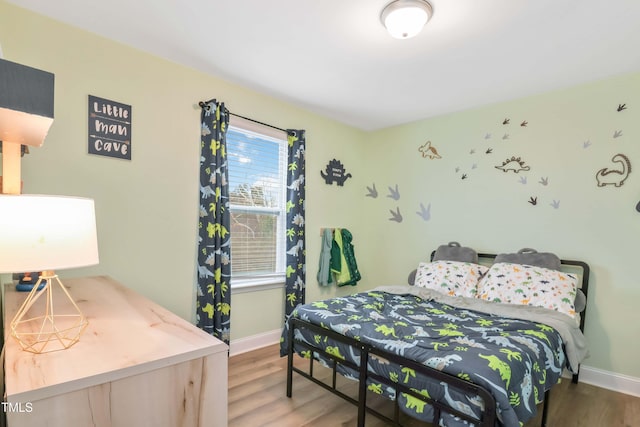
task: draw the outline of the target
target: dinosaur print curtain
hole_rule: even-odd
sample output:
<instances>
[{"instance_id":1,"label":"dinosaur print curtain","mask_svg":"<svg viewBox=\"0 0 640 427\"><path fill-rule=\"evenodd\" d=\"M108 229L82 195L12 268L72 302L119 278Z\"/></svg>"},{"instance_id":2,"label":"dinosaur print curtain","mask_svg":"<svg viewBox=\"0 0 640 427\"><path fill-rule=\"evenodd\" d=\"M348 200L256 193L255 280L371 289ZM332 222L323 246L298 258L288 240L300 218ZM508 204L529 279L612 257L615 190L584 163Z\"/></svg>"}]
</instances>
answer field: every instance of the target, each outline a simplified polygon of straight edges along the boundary
<instances>
[{"instance_id":1,"label":"dinosaur print curtain","mask_svg":"<svg viewBox=\"0 0 640 427\"><path fill-rule=\"evenodd\" d=\"M305 249L305 139L305 130L287 130L288 138L288 159L286 217L286 243L286 270L285 293L286 297L285 306L285 321L297 305L305 302L305 276L306 272Z\"/></svg>"},{"instance_id":2,"label":"dinosaur print curtain","mask_svg":"<svg viewBox=\"0 0 640 427\"><path fill-rule=\"evenodd\" d=\"M229 345L230 323L230 285L229 280L231 276L230 251L230 223L226 136L229 120L229 113L223 103L212 100L202 104L201 125L200 188L198 262L198 282L196 308L197 325L201 328Z\"/></svg>"}]
</instances>

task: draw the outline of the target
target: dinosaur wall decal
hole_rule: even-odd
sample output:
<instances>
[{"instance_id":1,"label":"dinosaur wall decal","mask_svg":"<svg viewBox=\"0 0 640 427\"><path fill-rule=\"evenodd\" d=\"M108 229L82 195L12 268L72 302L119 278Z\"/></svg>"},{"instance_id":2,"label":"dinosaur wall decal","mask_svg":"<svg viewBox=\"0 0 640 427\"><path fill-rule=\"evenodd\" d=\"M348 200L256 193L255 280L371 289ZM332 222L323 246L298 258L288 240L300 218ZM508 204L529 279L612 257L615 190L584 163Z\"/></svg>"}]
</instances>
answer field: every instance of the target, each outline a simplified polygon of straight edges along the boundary
<instances>
[{"instance_id":1,"label":"dinosaur wall decal","mask_svg":"<svg viewBox=\"0 0 640 427\"><path fill-rule=\"evenodd\" d=\"M388 186L389 194L386 196L396 201L400 199L400 194L397 183L396 185L395 183L395 188Z\"/></svg>"},{"instance_id":2,"label":"dinosaur wall decal","mask_svg":"<svg viewBox=\"0 0 640 427\"><path fill-rule=\"evenodd\" d=\"M628 177L631 171L631 164L629 159L626 155L618 153L611 158L612 162L620 164L620 169L601 168L596 174L596 178L598 187L602 187L608 185L613 185L616 187L620 187Z\"/></svg>"},{"instance_id":3,"label":"dinosaur wall decal","mask_svg":"<svg viewBox=\"0 0 640 427\"><path fill-rule=\"evenodd\" d=\"M440 159L442 158L437 151L435 147L433 147L431 141L427 141L427 142L418 148L418 150L421 154L423 158L436 159Z\"/></svg>"},{"instance_id":4,"label":"dinosaur wall decal","mask_svg":"<svg viewBox=\"0 0 640 427\"><path fill-rule=\"evenodd\" d=\"M375 184L374 182L372 187L366 186L368 192L366 195L366 197L378 198L378 192L376 188Z\"/></svg>"},{"instance_id":5,"label":"dinosaur wall decal","mask_svg":"<svg viewBox=\"0 0 640 427\"><path fill-rule=\"evenodd\" d=\"M531 169L527 164L525 167L525 162L519 157L512 156L511 158L507 158L501 165L495 166L495 168L501 170L506 173L506 172L511 171L518 173L522 171L528 171Z\"/></svg>"},{"instance_id":6,"label":"dinosaur wall decal","mask_svg":"<svg viewBox=\"0 0 640 427\"><path fill-rule=\"evenodd\" d=\"M326 184L330 185L335 182L339 186L343 186L345 181L353 176L349 173L345 173L345 169L343 165L339 160L333 159L326 166L324 171L320 171L321 176L324 178Z\"/></svg>"}]
</instances>

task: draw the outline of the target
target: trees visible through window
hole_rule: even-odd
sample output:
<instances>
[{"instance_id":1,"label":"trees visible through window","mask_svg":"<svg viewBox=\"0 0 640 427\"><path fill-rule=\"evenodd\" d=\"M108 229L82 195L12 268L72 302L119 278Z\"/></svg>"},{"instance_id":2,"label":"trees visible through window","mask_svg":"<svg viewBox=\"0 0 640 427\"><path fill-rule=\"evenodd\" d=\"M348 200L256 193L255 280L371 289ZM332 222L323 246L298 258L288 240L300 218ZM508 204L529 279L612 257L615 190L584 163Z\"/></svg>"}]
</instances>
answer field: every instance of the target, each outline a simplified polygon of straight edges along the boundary
<instances>
[{"instance_id":1,"label":"trees visible through window","mask_svg":"<svg viewBox=\"0 0 640 427\"><path fill-rule=\"evenodd\" d=\"M231 247L232 287L250 283L275 283L284 280L285 256L286 152L286 133L232 116L227 136L227 144L229 168L229 189L231 224Z\"/></svg>"}]
</instances>

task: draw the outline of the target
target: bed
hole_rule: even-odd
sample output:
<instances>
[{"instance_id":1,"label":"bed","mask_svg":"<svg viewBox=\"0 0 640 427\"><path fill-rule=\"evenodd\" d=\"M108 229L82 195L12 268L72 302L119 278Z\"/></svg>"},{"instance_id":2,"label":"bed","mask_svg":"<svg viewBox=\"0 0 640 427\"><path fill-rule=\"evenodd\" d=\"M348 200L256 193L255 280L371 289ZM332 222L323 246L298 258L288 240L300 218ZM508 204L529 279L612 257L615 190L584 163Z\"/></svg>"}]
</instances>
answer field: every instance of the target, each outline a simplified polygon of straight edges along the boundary
<instances>
[{"instance_id":1,"label":"bed","mask_svg":"<svg viewBox=\"0 0 640 427\"><path fill-rule=\"evenodd\" d=\"M419 264L413 285L379 287L373 290L298 306L286 322L281 341L281 354L288 356L287 397L293 394L293 374L297 373L356 405L359 426L364 426L366 414L370 413L393 425L401 425L402 414L418 420L442 426L520 426L536 415L539 403L543 403L542 425L546 425L547 411L551 388L568 372L577 383L580 363L588 354L583 333L590 266L580 261L564 260L550 266L535 252L527 254L477 254L469 260L438 259ZM382 413L366 405L373 395L384 396L394 402L394 414ZM358 392L356 397L344 393L336 386L338 374L358 382ZM332 369L331 381L325 382L314 377L315 362ZM295 353L309 360L307 370L296 367L293 362Z\"/></svg>"}]
</instances>

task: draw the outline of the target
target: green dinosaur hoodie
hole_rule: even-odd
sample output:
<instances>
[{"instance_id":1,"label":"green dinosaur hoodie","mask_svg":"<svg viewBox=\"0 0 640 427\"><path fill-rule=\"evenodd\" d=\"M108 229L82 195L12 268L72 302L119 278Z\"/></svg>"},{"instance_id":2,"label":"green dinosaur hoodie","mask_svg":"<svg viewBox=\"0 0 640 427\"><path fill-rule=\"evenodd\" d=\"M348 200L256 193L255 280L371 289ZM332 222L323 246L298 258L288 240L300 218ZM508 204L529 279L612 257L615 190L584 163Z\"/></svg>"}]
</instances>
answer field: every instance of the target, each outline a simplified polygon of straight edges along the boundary
<instances>
[{"instance_id":1,"label":"green dinosaur hoodie","mask_svg":"<svg viewBox=\"0 0 640 427\"><path fill-rule=\"evenodd\" d=\"M338 286L352 285L356 285L359 280L361 280L361 275L358 269L355 257L354 248L352 244L352 234L346 229L336 229L334 232L334 237L331 250L331 271L336 274L336 281Z\"/></svg>"}]
</instances>

